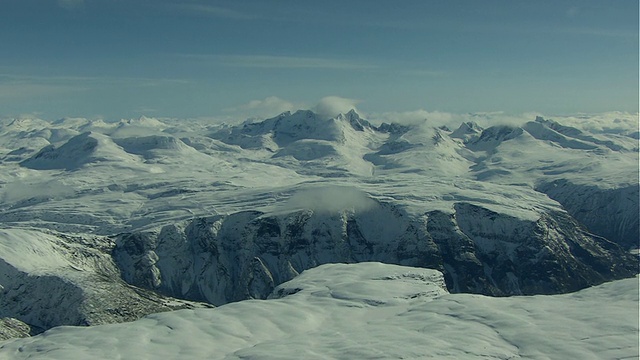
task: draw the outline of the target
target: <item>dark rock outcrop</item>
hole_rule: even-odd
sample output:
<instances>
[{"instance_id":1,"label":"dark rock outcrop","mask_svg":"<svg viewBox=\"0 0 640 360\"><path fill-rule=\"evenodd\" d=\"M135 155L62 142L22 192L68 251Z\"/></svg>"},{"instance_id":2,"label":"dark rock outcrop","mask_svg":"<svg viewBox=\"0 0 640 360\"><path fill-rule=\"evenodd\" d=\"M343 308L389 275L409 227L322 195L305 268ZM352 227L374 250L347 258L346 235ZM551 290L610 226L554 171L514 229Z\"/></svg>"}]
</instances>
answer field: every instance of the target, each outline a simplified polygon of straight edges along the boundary
<instances>
[{"instance_id":1,"label":"dark rock outcrop","mask_svg":"<svg viewBox=\"0 0 640 360\"><path fill-rule=\"evenodd\" d=\"M500 296L524 294L548 294L570 292L609 280L632 276L637 272L636 260L616 244L588 232L568 214L561 212L544 213L536 220L526 220L499 213L468 203L456 203L452 214L434 210L416 218L389 204L378 203L375 207L357 212L315 213L308 209L280 215L269 215L254 211L197 219L187 223L167 226L158 232L119 235L114 257L125 279L135 285L155 290L170 296L219 304L251 298L264 298L278 285L291 279L304 270L326 263L347 263L373 261L417 267L434 268L444 272L448 287L453 292L466 292Z\"/></svg>"}]
</instances>

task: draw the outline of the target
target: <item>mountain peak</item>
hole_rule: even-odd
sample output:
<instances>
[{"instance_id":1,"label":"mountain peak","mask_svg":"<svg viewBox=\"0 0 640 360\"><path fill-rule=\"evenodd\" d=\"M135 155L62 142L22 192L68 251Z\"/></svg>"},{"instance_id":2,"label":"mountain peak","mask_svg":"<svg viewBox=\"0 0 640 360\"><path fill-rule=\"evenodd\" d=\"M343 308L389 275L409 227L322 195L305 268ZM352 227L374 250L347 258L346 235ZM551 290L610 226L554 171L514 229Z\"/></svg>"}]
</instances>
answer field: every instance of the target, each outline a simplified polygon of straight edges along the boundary
<instances>
[{"instance_id":1,"label":"mountain peak","mask_svg":"<svg viewBox=\"0 0 640 360\"><path fill-rule=\"evenodd\" d=\"M356 109L352 109L344 114L339 114L335 119L340 120L348 121L352 128L358 131L364 131L365 128L369 128L376 129L366 120L362 119L359 115L355 110Z\"/></svg>"},{"instance_id":2,"label":"mountain peak","mask_svg":"<svg viewBox=\"0 0 640 360\"><path fill-rule=\"evenodd\" d=\"M357 113L355 109L352 109L349 111L344 115L352 116L356 116L354 117L360 118L358 113Z\"/></svg>"},{"instance_id":3,"label":"mountain peak","mask_svg":"<svg viewBox=\"0 0 640 360\"><path fill-rule=\"evenodd\" d=\"M21 162L20 165L28 168L40 170L51 170L55 169L74 170L86 164L104 161L115 161L120 162L131 157L115 144L108 136L98 133L88 131L75 136L59 147L53 145L49 145L43 148L33 156Z\"/></svg>"},{"instance_id":4,"label":"mountain peak","mask_svg":"<svg viewBox=\"0 0 640 360\"><path fill-rule=\"evenodd\" d=\"M450 137L455 138L466 140L481 133L483 129L475 122L470 121L468 122L464 122L452 133L451 133Z\"/></svg>"},{"instance_id":5,"label":"mountain peak","mask_svg":"<svg viewBox=\"0 0 640 360\"><path fill-rule=\"evenodd\" d=\"M356 131L363 131L368 128L374 130L378 130L366 120L362 119L356 111L352 109L346 113L342 113L332 118L325 118L311 110L298 110L293 113L286 111L275 117L258 122L245 122L240 126L224 129L211 135L212 137L229 144L239 145L244 148L262 148L267 138L276 143L279 148L303 139L344 142L344 130L350 128Z\"/></svg>"}]
</instances>

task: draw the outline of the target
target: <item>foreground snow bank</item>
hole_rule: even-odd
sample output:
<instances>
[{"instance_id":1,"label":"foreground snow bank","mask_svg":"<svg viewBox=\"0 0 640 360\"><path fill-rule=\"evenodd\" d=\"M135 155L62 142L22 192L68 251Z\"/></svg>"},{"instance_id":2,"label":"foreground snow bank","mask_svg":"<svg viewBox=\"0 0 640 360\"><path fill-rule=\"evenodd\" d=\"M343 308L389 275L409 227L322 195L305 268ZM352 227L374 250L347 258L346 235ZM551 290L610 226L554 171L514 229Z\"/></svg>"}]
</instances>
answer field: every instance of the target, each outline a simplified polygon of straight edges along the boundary
<instances>
[{"instance_id":1,"label":"foreground snow bank","mask_svg":"<svg viewBox=\"0 0 640 360\"><path fill-rule=\"evenodd\" d=\"M36 337L10 340L0 344L0 359L39 358L55 359L124 358L237 359L241 358L286 359L424 358L429 357L462 359L466 358L605 359L638 358L638 279L625 279L566 295L495 298L476 295L446 293L441 273L433 270L372 263L330 264L306 271L293 280L276 288L269 301L252 300L229 304L215 309L183 310L152 315L134 322L90 327L59 327Z\"/></svg>"}]
</instances>

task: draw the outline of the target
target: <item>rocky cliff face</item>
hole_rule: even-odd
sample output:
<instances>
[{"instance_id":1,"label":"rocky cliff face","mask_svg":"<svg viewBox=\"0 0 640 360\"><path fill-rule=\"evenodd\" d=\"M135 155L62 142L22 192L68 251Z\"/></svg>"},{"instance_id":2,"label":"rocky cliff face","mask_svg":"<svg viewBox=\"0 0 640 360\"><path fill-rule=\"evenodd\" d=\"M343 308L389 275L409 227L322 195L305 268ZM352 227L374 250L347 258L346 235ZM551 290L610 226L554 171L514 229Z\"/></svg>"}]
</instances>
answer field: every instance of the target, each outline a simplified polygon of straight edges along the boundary
<instances>
[{"instance_id":1,"label":"rocky cliff face","mask_svg":"<svg viewBox=\"0 0 640 360\"><path fill-rule=\"evenodd\" d=\"M639 202L640 198L639 188L637 184L613 189L602 189L594 185L579 185L566 180L559 180L542 184L535 190L545 193L551 198L559 202L571 216L587 226L590 231L613 241L626 248L638 248L640 236L640 214L638 210L640 206Z\"/></svg>"},{"instance_id":2,"label":"rocky cliff face","mask_svg":"<svg viewBox=\"0 0 640 360\"><path fill-rule=\"evenodd\" d=\"M9 339L14 338L20 338L29 337L31 332L31 327L27 324L19 320L12 318L0 318L0 341Z\"/></svg>"},{"instance_id":3,"label":"rocky cliff face","mask_svg":"<svg viewBox=\"0 0 640 360\"><path fill-rule=\"evenodd\" d=\"M162 296L148 290L132 286L123 281L110 255L111 244L98 238L76 237L59 234L49 234L31 230L3 229L0 233L0 249L4 251L0 262L0 339L37 333L60 325L94 325L135 320L147 314L190 307L199 305Z\"/></svg>"},{"instance_id":4,"label":"rocky cliff face","mask_svg":"<svg viewBox=\"0 0 640 360\"><path fill-rule=\"evenodd\" d=\"M278 285L291 279L304 270L326 263L374 261L443 270L450 291L479 293L488 295L545 294L573 291L609 280L633 275L636 271L633 259L616 244L587 232L565 212L542 213L536 221L525 220L499 213L468 203L455 203L453 214L435 210L419 216L410 216L400 208L381 202L368 209L327 213L302 210L276 215L270 215L254 211L196 219L189 222L167 226L156 232L122 234L118 236L113 254L126 282L171 296L218 304L250 298L264 298Z\"/></svg>"}]
</instances>

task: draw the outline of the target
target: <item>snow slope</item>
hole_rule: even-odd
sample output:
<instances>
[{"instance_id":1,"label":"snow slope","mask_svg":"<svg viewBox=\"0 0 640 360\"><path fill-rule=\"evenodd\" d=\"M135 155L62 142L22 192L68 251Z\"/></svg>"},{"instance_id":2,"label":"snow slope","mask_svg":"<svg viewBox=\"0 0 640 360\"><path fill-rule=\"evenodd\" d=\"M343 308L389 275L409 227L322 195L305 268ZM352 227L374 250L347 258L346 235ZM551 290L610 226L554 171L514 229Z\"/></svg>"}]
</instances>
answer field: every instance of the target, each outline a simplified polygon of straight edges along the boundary
<instances>
[{"instance_id":1,"label":"snow slope","mask_svg":"<svg viewBox=\"0 0 640 360\"><path fill-rule=\"evenodd\" d=\"M63 325L92 325L135 320L147 314L203 305L164 297L129 285L120 279L119 271L113 262L109 252L111 244L103 239L92 237L71 237L67 235L48 233L34 230L12 229L0 229L0 317L5 319L3 329L19 327L16 319L23 323L21 333L8 333L7 336L34 334L53 327Z\"/></svg>"},{"instance_id":2,"label":"snow slope","mask_svg":"<svg viewBox=\"0 0 640 360\"><path fill-rule=\"evenodd\" d=\"M615 114L616 120L607 126L602 115L548 119L538 118L519 123L491 123L491 119L466 119L457 131L430 122L408 125L383 123L377 127L353 111L329 119L305 110L233 126L196 120L144 118L111 122L72 118L49 121L26 117L0 121L0 241L25 250L48 249L45 255L19 258L9 245L0 249L3 293L2 301L17 300L3 307L1 327L9 334L24 334L23 325L42 330L60 324L94 323L83 304L99 303L100 314L111 321L130 320L151 311L136 309L134 300L118 302L105 294L125 294L120 299L152 298L152 303L166 295L218 304L250 298L265 298L274 288L307 269L331 262L381 261L395 264L435 268L443 272L449 291L497 295L542 294L572 291L638 273L637 259L626 251L639 245L639 218L637 114ZM77 302L49 301L48 292L66 293ZM30 312L29 297L39 298L38 312ZM66 264L79 264L94 264L81 272Z\"/></svg>"},{"instance_id":3,"label":"snow slope","mask_svg":"<svg viewBox=\"0 0 640 360\"><path fill-rule=\"evenodd\" d=\"M54 145L50 145L42 149L32 157L20 163L22 166L37 170L51 170L55 169L74 170L93 163L131 161L135 161L135 159L129 156L114 144L108 136L87 132L74 137L57 149Z\"/></svg>"},{"instance_id":4,"label":"snow slope","mask_svg":"<svg viewBox=\"0 0 640 360\"><path fill-rule=\"evenodd\" d=\"M270 299L245 301L207 310L184 310L152 315L131 323L97 326L89 328L61 327L32 338L10 340L0 344L0 358L13 359L159 358L174 359L301 359L412 358L467 359L487 358L500 359L526 358L535 359L629 359L638 357L638 278L627 279L564 295L499 298L461 294L448 294L443 285L442 274L432 270L371 263L324 265L305 272L295 279L277 288Z\"/></svg>"},{"instance_id":5,"label":"snow slope","mask_svg":"<svg viewBox=\"0 0 640 360\"><path fill-rule=\"evenodd\" d=\"M79 119L63 119L53 122L34 119L20 119L7 122L0 130L0 221L13 226L33 226L65 231L108 235L160 226L193 217L249 210L273 211L298 189L317 184L357 187L375 198L392 201L417 214L432 210L452 211L456 201L470 201L496 211L534 219L549 209L564 208L594 231L628 247L637 243L637 230L638 144L631 134L589 129L582 130L539 118L520 127L503 125L485 128L466 123L458 130L451 132L428 123L410 126L383 124L377 128L353 112L327 120L309 111L298 111L259 122L233 126L218 126L194 121L162 120L145 118L109 123ZM617 211L599 211L599 204L589 205L598 215L591 217L577 215L590 199L607 196L607 191L629 189ZM570 186L561 192L581 194L567 198L554 193L551 199L541 192L560 179ZM595 219L603 219L624 231L604 232ZM575 141L589 146L567 146ZM573 191L571 187L581 187L589 191Z\"/></svg>"},{"instance_id":6,"label":"snow slope","mask_svg":"<svg viewBox=\"0 0 640 360\"><path fill-rule=\"evenodd\" d=\"M569 213L588 227L590 231L613 240L627 248L638 247L640 235L638 170L638 141L627 135L604 133L591 134L573 127L561 125L557 122L537 117L535 121L525 123L522 127L504 126L493 127L483 130L481 134L466 141L465 146L475 151L470 157L477 163L470 168L477 179L485 182L524 185L544 193L561 204Z\"/></svg>"}]
</instances>

